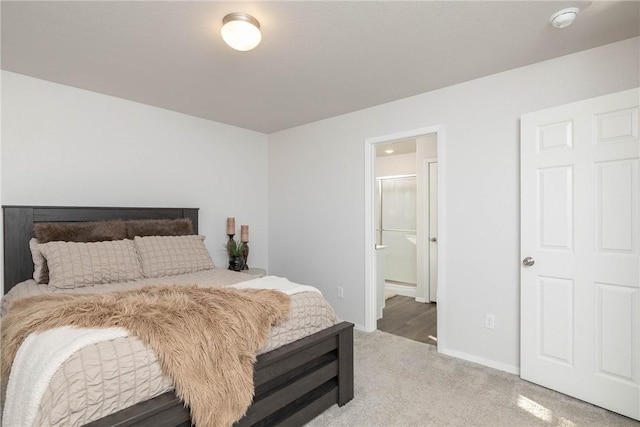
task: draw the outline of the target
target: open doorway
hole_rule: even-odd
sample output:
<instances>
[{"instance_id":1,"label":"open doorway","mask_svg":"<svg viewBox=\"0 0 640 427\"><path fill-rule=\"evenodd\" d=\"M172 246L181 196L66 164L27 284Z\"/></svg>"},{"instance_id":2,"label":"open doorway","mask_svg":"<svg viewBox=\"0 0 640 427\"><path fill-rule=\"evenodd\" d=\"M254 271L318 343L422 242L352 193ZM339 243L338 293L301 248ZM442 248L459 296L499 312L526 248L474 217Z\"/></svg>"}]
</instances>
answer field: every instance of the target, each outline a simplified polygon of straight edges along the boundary
<instances>
[{"instance_id":1,"label":"open doorway","mask_svg":"<svg viewBox=\"0 0 640 427\"><path fill-rule=\"evenodd\" d=\"M378 263L377 258L382 258L381 251L376 249L376 227L375 212L376 182L375 171L376 147L381 144L431 135L436 139L436 156L439 166L431 171L437 178L438 185L436 210L438 218L433 252L437 255L436 260L437 296L437 330L438 350L446 349L446 240L446 170L444 166L446 159L445 128L441 125L428 127L368 138L364 141L365 155L365 234L364 238L365 252L365 322L363 329L369 332L376 330L379 314L383 314L384 290L384 270L380 271L384 261ZM419 280L427 276L429 266L425 255L431 245L424 240L430 238L427 234L419 232L426 227L424 213L418 212L418 229L416 235L416 248L418 261L423 261L418 267L418 278L416 286L416 298L425 298L421 302L429 301L424 284ZM418 172L424 178L426 162L422 162L422 167L417 166L416 174L417 178L416 185L424 186L424 179L418 178ZM426 203L421 193L427 194L419 189L417 194L421 199L416 201L417 209L424 210ZM417 156L426 161L429 157L419 152L421 145L417 144L416 148Z\"/></svg>"},{"instance_id":2,"label":"open doorway","mask_svg":"<svg viewBox=\"0 0 640 427\"><path fill-rule=\"evenodd\" d=\"M376 277L377 329L429 344L437 344L437 133L375 144L374 178L374 213L376 249Z\"/></svg>"}]
</instances>

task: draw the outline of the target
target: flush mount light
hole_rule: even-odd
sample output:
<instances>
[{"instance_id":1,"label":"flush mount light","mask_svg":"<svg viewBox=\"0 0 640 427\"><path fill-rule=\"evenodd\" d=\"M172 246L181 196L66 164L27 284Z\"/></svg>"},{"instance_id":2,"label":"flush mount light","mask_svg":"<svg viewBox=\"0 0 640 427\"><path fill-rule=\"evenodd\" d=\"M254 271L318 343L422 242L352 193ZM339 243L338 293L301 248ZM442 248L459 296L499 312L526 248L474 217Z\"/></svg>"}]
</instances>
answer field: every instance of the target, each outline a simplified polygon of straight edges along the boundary
<instances>
[{"instance_id":1,"label":"flush mount light","mask_svg":"<svg viewBox=\"0 0 640 427\"><path fill-rule=\"evenodd\" d=\"M573 23L577 15L580 11L580 9L575 7L571 7L560 10L552 15L549 20L552 26L556 28L563 28L567 27Z\"/></svg>"},{"instance_id":2,"label":"flush mount light","mask_svg":"<svg viewBox=\"0 0 640 427\"><path fill-rule=\"evenodd\" d=\"M388 149L384 151L386 152L384 153L390 154L394 153L394 150L392 149Z\"/></svg>"},{"instance_id":3,"label":"flush mount light","mask_svg":"<svg viewBox=\"0 0 640 427\"><path fill-rule=\"evenodd\" d=\"M227 15L223 19L223 25L221 31L221 35L224 41L232 48L241 51L247 51L253 49L260 43L261 39L260 24L254 17L245 13L232 13Z\"/></svg>"}]
</instances>

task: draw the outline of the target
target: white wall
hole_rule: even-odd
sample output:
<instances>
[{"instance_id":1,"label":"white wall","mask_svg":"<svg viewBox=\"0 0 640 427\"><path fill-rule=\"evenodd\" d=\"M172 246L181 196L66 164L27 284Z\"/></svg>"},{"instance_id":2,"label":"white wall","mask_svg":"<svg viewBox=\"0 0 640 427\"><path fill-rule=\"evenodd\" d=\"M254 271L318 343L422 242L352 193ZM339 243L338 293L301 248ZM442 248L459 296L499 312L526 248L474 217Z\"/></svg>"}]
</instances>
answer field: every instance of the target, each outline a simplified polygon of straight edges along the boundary
<instances>
[{"instance_id":1,"label":"white wall","mask_svg":"<svg viewBox=\"0 0 640 427\"><path fill-rule=\"evenodd\" d=\"M375 171L376 177L381 177L399 175L407 175L416 173L416 152L410 153L377 157L376 158Z\"/></svg>"},{"instance_id":2,"label":"white wall","mask_svg":"<svg viewBox=\"0 0 640 427\"><path fill-rule=\"evenodd\" d=\"M2 166L2 126L3 120L1 120L2 114L2 104L0 101L0 207L2 204ZM4 294L4 244L0 244L0 286L3 290L3 296ZM4 238L3 234L4 230L3 215L0 211L0 241L4 242ZM0 73L0 99L2 99L2 91L3 75L4 74Z\"/></svg>"},{"instance_id":3,"label":"white wall","mask_svg":"<svg viewBox=\"0 0 640 427\"><path fill-rule=\"evenodd\" d=\"M437 138L435 134L432 134L417 138L416 139L416 150L418 159L428 159L437 157Z\"/></svg>"},{"instance_id":4,"label":"white wall","mask_svg":"<svg viewBox=\"0 0 640 427\"><path fill-rule=\"evenodd\" d=\"M517 370L519 360L519 116L524 113L639 86L640 40L635 38L505 72L360 111L269 135L269 231L270 269L273 274L289 276L293 280L318 286L344 319L364 325L364 139L436 125L444 125L446 153L438 167L446 169L446 197L446 296L445 343L441 343L442 350L509 370ZM484 313L495 314L496 328L492 331L483 328ZM344 286L344 299L337 298L337 286Z\"/></svg>"},{"instance_id":5,"label":"white wall","mask_svg":"<svg viewBox=\"0 0 640 427\"><path fill-rule=\"evenodd\" d=\"M195 207L200 208L200 233L207 236L206 244L217 265L224 267L228 261L222 245L225 241L226 217L235 215L239 233L239 224L249 224L251 248L249 262L252 267L267 267L267 135L121 99L2 71L2 205L18 205Z\"/></svg>"}]
</instances>

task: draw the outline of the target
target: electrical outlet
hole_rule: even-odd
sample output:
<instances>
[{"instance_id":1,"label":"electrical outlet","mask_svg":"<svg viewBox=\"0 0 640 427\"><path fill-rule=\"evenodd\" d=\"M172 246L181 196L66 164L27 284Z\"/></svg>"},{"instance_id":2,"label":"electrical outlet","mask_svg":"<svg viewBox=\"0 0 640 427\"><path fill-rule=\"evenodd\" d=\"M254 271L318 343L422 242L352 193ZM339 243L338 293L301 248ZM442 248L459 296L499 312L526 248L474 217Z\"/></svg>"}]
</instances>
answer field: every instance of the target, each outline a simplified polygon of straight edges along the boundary
<instances>
[{"instance_id":1,"label":"electrical outlet","mask_svg":"<svg viewBox=\"0 0 640 427\"><path fill-rule=\"evenodd\" d=\"M493 330L495 326L495 315L491 314L485 314L484 327L487 329Z\"/></svg>"},{"instance_id":2,"label":"electrical outlet","mask_svg":"<svg viewBox=\"0 0 640 427\"><path fill-rule=\"evenodd\" d=\"M343 287L338 287L337 290L337 294L339 298L343 298L344 294L344 292Z\"/></svg>"}]
</instances>

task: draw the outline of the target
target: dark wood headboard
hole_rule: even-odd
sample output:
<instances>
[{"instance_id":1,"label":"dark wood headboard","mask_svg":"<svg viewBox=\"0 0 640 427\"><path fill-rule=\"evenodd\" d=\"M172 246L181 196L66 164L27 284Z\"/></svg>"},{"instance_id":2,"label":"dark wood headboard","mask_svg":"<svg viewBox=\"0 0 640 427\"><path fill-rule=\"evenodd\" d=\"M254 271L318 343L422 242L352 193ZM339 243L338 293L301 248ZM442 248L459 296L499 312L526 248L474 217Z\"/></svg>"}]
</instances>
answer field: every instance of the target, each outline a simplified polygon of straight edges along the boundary
<instances>
[{"instance_id":1,"label":"dark wood headboard","mask_svg":"<svg viewBox=\"0 0 640 427\"><path fill-rule=\"evenodd\" d=\"M167 219L190 218L192 222L194 232L198 234L198 208L133 208L111 207L52 207L30 206L3 206L4 228L4 289L5 293L18 283L31 278L33 274L33 264L28 241L33 237L34 223L41 222L79 222L113 220L118 219L124 220L141 219Z\"/></svg>"}]
</instances>

